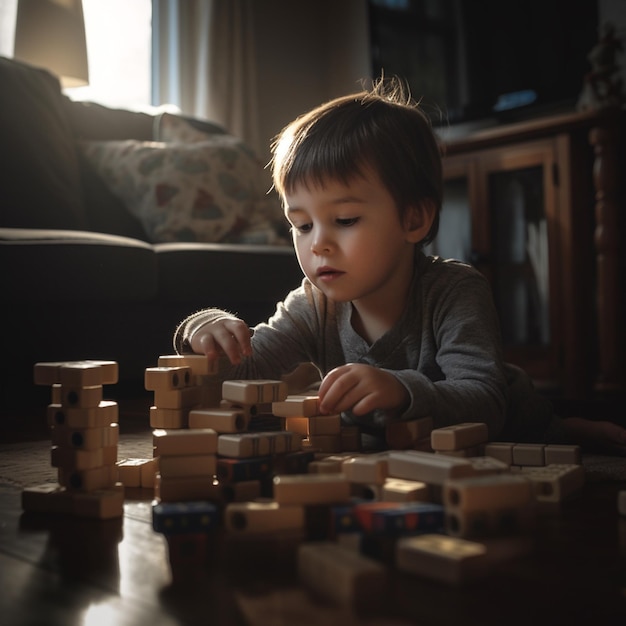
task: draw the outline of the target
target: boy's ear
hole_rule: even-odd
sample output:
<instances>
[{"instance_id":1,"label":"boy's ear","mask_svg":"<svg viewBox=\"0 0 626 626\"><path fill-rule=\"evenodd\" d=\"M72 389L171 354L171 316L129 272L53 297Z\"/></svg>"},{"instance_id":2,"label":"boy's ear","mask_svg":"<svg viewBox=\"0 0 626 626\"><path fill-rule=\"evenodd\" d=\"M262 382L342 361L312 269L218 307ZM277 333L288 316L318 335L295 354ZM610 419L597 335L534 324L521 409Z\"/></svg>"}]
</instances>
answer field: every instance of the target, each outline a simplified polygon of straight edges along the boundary
<instances>
[{"instance_id":1,"label":"boy's ear","mask_svg":"<svg viewBox=\"0 0 626 626\"><path fill-rule=\"evenodd\" d=\"M430 230L436 216L436 207L434 202L430 199L426 199L419 204L407 207L404 214L404 224L406 231L406 238L409 243L418 243L426 237Z\"/></svg>"}]
</instances>

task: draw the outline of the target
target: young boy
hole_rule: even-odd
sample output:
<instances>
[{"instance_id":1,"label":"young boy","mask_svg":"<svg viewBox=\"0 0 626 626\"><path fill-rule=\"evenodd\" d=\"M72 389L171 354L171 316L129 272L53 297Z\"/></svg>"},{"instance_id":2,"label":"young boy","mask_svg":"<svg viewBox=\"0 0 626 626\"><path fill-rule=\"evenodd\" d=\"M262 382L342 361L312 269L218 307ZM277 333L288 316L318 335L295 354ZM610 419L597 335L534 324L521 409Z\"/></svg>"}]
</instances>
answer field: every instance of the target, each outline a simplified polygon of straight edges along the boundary
<instances>
[{"instance_id":1,"label":"young boy","mask_svg":"<svg viewBox=\"0 0 626 626\"><path fill-rule=\"evenodd\" d=\"M227 355L221 374L224 379L276 378L293 371L302 362L312 362L322 374L319 392L321 411L326 414L341 413L344 422L359 425L367 447L385 448L385 422L432 417L436 428L460 422L485 422L491 439L522 441L566 440L565 420L553 420L550 404L535 392L525 372L502 361L499 325L488 282L478 271L460 262L425 256L422 247L437 235L442 196L442 166L439 146L429 122L417 106L405 96L399 82L380 82L370 91L335 99L300 117L285 128L273 145L273 180L291 226L297 258L305 276L300 287L289 293L268 322L257 325L252 334L246 323L229 313L212 308L197 312L182 322L173 338L176 351L206 354L210 360ZM603 435L616 444L626 445L626 432L612 424L604 426L619 429Z\"/></svg>"}]
</instances>

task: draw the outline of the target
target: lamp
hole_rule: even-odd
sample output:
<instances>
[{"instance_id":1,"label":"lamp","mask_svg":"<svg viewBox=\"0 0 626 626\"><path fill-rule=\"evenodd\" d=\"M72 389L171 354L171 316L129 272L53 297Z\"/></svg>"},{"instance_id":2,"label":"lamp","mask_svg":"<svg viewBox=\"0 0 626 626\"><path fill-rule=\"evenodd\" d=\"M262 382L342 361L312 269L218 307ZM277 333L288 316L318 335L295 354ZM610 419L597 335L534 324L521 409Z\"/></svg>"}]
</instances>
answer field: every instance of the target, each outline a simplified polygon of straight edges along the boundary
<instances>
[{"instance_id":1,"label":"lamp","mask_svg":"<svg viewBox=\"0 0 626 626\"><path fill-rule=\"evenodd\" d=\"M37 66L46 68L59 77L63 88L83 86L89 83L85 30L81 0L19 0L16 21L14 52L15 58Z\"/></svg>"}]
</instances>

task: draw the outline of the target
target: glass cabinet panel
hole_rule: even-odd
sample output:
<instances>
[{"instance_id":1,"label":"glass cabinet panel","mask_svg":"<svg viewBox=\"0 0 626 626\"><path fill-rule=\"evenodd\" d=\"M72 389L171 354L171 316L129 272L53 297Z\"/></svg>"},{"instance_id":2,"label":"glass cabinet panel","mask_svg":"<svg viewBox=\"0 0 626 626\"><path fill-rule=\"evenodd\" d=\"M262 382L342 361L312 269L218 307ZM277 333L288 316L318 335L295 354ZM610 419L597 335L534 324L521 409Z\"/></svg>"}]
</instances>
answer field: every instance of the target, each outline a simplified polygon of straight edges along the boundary
<instances>
[{"instance_id":1,"label":"glass cabinet panel","mask_svg":"<svg viewBox=\"0 0 626 626\"><path fill-rule=\"evenodd\" d=\"M546 214L544 203L544 167L537 166L507 171L491 172L488 179L489 209L491 232L491 254L494 296L500 317L504 345L511 346L547 346L550 342L549 285L548 236Z\"/></svg>"},{"instance_id":2,"label":"glass cabinet panel","mask_svg":"<svg viewBox=\"0 0 626 626\"><path fill-rule=\"evenodd\" d=\"M471 259L472 245L472 217L469 203L468 186L468 181L465 176L444 181L444 196L442 209L440 215L440 223L437 237L425 250L427 254L436 255L446 258L452 258L469 263Z\"/></svg>"}]
</instances>

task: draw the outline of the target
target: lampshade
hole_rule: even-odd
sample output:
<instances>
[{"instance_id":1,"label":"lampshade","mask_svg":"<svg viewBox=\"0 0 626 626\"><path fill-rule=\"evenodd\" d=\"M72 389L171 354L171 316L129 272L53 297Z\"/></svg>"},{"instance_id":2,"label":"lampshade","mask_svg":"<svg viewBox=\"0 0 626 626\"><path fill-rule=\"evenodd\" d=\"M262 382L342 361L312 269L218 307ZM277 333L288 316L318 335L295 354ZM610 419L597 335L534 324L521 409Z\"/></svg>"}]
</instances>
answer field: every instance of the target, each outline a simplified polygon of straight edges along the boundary
<instances>
[{"instance_id":1,"label":"lampshade","mask_svg":"<svg viewBox=\"0 0 626 626\"><path fill-rule=\"evenodd\" d=\"M88 65L82 0L19 0L16 20L14 57L36 66L46 68L59 77L62 87L76 87L88 84Z\"/></svg>"}]
</instances>

